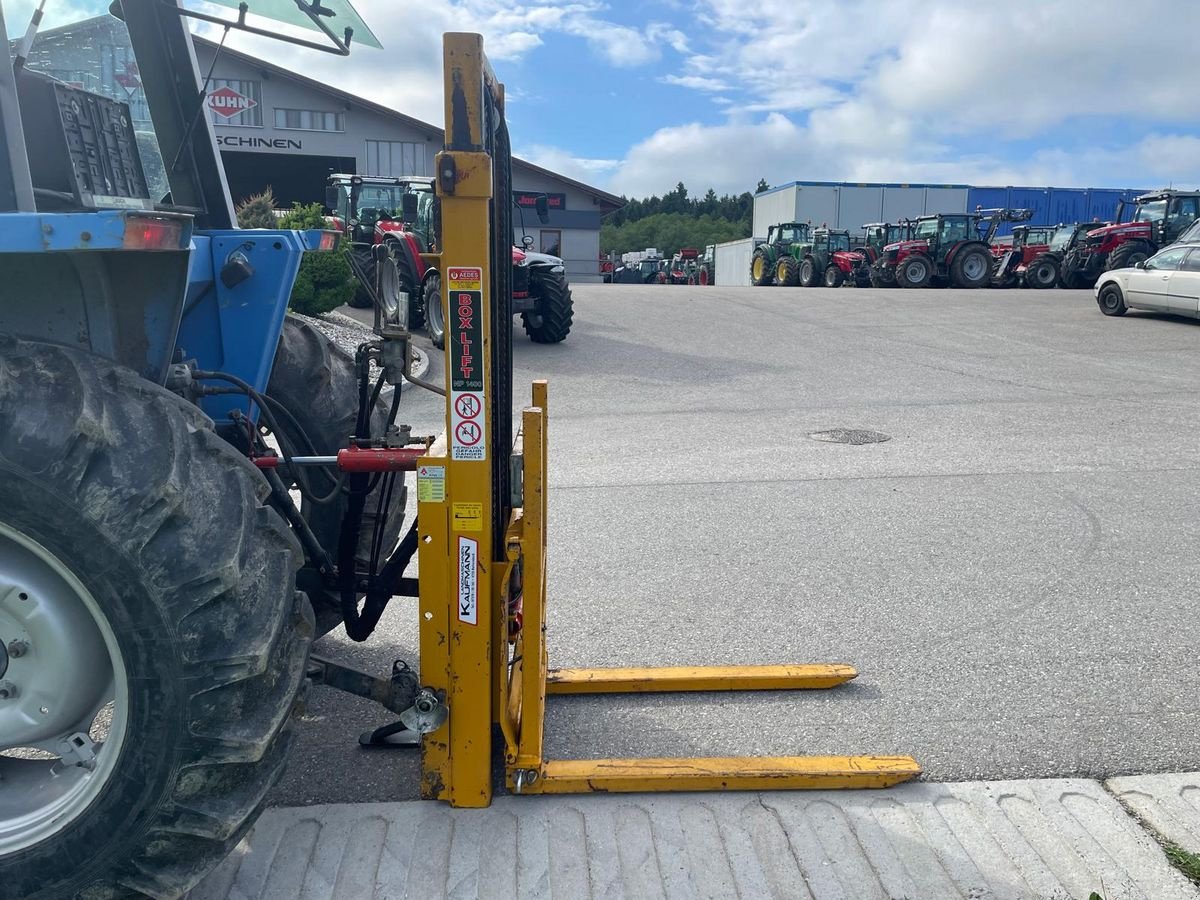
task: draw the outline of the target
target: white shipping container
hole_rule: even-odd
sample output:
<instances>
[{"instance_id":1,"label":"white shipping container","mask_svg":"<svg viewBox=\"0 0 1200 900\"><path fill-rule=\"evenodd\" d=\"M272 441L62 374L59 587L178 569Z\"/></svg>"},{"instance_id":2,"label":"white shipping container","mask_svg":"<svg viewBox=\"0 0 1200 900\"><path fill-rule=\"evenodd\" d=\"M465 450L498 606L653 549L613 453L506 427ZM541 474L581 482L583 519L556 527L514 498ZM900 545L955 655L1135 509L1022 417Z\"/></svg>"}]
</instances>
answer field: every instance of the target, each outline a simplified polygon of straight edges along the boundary
<instances>
[{"instance_id":1,"label":"white shipping container","mask_svg":"<svg viewBox=\"0 0 1200 900\"><path fill-rule=\"evenodd\" d=\"M794 184L765 193L755 195L754 200L752 233L766 236L769 227L794 220L796 210L797 188Z\"/></svg>"},{"instance_id":2,"label":"white shipping container","mask_svg":"<svg viewBox=\"0 0 1200 900\"><path fill-rule=\"evenodd\" d=\"M714 253L715 267L715 286L750 286L750 263L754 247L763 242L764 238L748 238L716 245Z\"/></svg>"},{"instance_id":3,"label":"white shipping container","mask_svg":"<svg viewBox=\"0 0 1200 900\"><path fill-rule=\"evenodd\" d=\"M883 211L879 221L890 223L896 223L904 219L914 219L925 213L925 189L920 187L885 187L883 198Z\"/></svg>"},{"instance_id":4,"label":"white shipping container","mask_svg":"<svg viewBox=\"0 0 1200 900\"><path fill-rule=\"evenodd\" d=\"M968 192L966 188L935 188L931 187L925 190L925 214L946 213L962 213L967 212Z\"/></svg>"},{"instance_id":5,"label":"white shipping container","mask_svg":"<svg viewBox=\"0 0 1200 900\"><path fill-rule=\"evenodd\" d=\"M790 221L810 222L814 228L823 226L835 227L838 219L838 208L839 186L808 186L802 185L798 187L794 215ZM784 218L781 222L790 220Z\"/></svg>"},{"instance_id":6,"label":"white shipping container","mask_svg":"<svg viewBox=\"0 0 1200 900\"><path fill-rule=\"evenodd\" d=\"M843 186L839 188L837 228L848 230L852 236L863 234L862 225L881 221L883 205L883 188L878 186Z\"/></svg>"}]
</instances>

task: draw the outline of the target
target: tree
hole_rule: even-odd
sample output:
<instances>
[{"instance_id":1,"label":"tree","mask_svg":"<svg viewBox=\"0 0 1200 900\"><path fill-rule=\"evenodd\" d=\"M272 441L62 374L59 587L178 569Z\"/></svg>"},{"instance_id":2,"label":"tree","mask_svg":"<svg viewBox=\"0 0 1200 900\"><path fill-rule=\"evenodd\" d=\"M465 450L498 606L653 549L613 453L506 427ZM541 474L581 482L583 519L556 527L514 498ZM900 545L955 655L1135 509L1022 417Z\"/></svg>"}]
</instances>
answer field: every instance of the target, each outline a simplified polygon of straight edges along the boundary
<instances>
[{"instance_id":1,"label":"tree","mask_svg":"<svg viewBox=\"0 0 1200 900\"><path fill-rule=\"evenodd\" d=\"M276 218L274 214L275 200L271 187L267 187L262 193L252 195L237 206L236 211L238 226L242 228L264 228L268 229L278 227Z\"/></svg>"},{"instance_id":2,"label":"tree","mask_svg":"<svg viewBox=\"0 0 1200 900\"><path fill-rule=\"evenodd\" d=\"M754 193L761 193L770 189L770 186L764 178L760 178L757 186Z\"/></svg>"}]
</instances>

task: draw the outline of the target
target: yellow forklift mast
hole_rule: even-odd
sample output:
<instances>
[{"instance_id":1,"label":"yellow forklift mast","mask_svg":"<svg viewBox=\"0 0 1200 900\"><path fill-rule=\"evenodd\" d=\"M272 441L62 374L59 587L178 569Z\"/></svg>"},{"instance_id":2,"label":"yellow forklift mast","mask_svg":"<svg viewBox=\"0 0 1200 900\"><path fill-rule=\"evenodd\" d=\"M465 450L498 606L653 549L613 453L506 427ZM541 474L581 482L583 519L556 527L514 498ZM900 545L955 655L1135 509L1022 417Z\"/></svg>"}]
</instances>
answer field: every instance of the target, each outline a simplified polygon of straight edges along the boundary
<instances>
[{"instance_id":1,"label":"yellow forklift mast","mask_svg":"<svg viewBox=\"0 0 1200 900\"><path fill-rule=\"evenodd\" d=\"M514 433L511 328L511 154L504 114L504 92L485 56L480 35L456 33L444 36L446 148L436 158L436 190L441 202L441 291L446 323L446 430L417 463L420 588L419 608L421 680L448 708L448 719L425 735L422 744L422 796L460 807L487 807L493 796L493 735L502 736L507 789L518 794L663 791L860 788L888 787L920 774L918 763L908 756L830 756L549 760L542 749L547 695L817 689L833 688L857 676L852 666L838 664L582 669L551 669L546 650L547 560L548 384L536 380Z\"/></svg>"}]
</instances>

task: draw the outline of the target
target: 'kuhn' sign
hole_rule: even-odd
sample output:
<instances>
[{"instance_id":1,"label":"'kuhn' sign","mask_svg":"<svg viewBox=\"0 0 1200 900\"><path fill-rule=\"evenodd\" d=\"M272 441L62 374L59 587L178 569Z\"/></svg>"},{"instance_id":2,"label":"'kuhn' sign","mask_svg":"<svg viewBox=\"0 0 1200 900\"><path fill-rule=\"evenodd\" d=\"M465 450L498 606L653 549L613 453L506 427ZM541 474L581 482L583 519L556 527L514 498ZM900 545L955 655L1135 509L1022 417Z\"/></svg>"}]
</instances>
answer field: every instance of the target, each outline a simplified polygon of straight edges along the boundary
<instances>
[{"instance_id":1,"label":"'kuhn' sign","mask_svg":"<svg viewBox=\"0 0 1200 900\"><path fill-rule=\"evenodd\" d=\"M257 106L257 101L245 96L226 86L213 91L208 95L207 102L210 108L219 115L226 118L231 118Z\"/></svg>"}]
</instances>

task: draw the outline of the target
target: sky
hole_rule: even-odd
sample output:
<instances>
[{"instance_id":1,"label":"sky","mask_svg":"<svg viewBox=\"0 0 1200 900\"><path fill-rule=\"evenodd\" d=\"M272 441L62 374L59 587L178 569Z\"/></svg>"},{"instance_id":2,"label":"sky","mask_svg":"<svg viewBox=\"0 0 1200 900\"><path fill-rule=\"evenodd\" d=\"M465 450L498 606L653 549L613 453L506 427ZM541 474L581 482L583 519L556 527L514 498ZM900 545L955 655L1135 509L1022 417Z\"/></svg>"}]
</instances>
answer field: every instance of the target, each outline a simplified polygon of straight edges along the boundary
<instances>
[{"instance_id":1,"label":"sky","mask_svg":"<svg viewBox=\"0 0 1200 900\"><path fill-rule=\"evenodd\" d=\"M752 191L761 177L773 185L798 180L916 182L1095 187L1193 187L1200 183L1200 91L1195 88L1196 35L1200 32L1200 3L1163 0L1046 0L1030 4L982 4L960 0L754 0L689 0L502 3L494 0L354 0L385 49L358 48L346 59L246 35L231 36L228 44L432 123L442 125L441 34L447 31L478 31L508 98L508 117L515 155L614 193L640 197L665 193L682 180L692 194ZM46 0L48 28L105 8L99 0ZM10 33L22 32L35 0L2 0Z\"/></svg>"}]
</instances>

